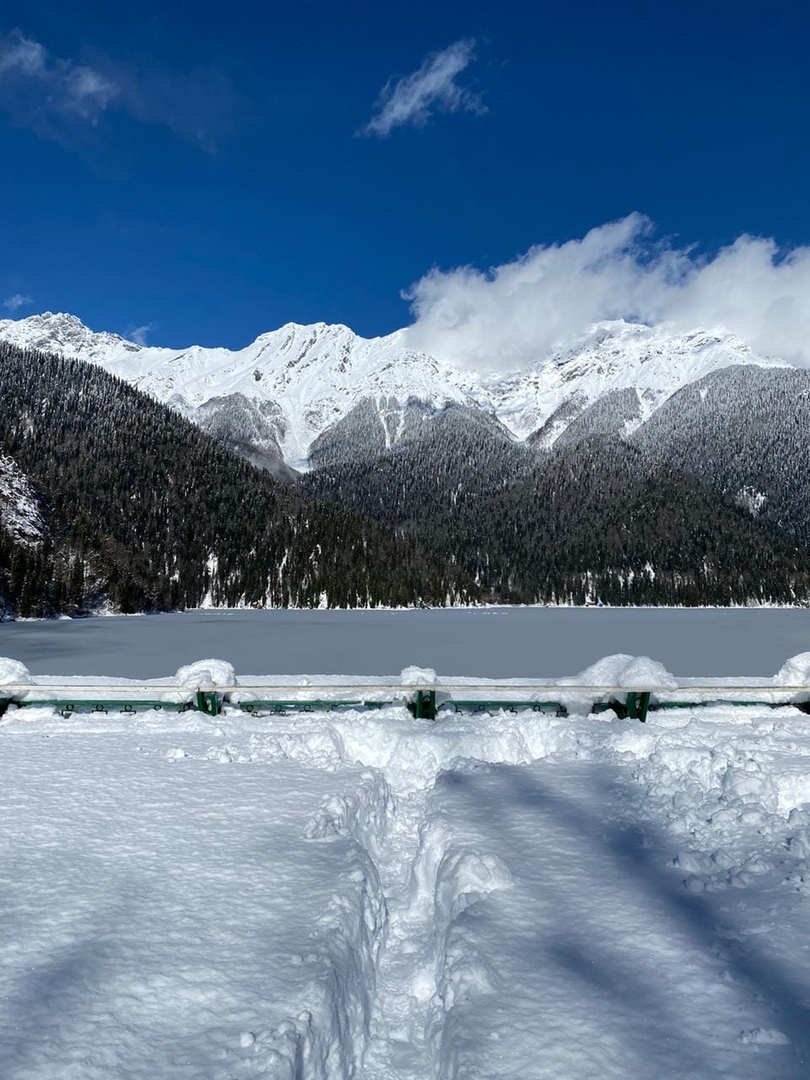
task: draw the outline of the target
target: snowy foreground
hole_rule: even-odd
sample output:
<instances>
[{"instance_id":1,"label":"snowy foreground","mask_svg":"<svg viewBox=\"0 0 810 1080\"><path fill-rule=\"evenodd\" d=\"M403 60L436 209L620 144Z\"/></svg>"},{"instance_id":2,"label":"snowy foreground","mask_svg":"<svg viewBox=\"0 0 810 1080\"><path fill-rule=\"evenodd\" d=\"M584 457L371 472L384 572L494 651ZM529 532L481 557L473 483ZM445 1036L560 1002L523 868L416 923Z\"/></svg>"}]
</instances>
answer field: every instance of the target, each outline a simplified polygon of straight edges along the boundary
<instances>
[{"instance_id":1,"label":"snowy foreground","mask_svg":"<svg viewBox=\"0 0 810 1080\"><path fill-rule=\"evenodd\" d=\"M365 1080L713 1078L793 1080L810 1073L810 804L810 717L795 709L720 706L651 716L646 725L613 716L441 715L436 723L414 720L404 708L278 716L162 714L61 716L48 709L9 710L0 726L2 817L0 1075L7 1080L197 1080L360 1078Z\"/></svg>"}]
</instances>

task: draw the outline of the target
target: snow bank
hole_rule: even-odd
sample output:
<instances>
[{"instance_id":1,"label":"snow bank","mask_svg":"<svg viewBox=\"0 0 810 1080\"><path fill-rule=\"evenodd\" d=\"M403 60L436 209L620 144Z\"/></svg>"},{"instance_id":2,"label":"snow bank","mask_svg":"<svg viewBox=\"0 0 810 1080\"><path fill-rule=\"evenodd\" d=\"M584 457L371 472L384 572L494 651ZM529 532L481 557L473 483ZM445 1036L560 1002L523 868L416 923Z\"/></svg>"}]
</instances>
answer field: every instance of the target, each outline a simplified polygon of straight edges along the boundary
<instances>
[{"instance_id":1,"label":"snow bank","mask_svg":"<svg viewBox=\"0 0 810 1080\"><path fill-rule=\"evenodd\" d=\"M324 839L334 835L348 837L357 841L363 849L375 856L379 854L379 845L387 830L387 820L392 811L393 799L390 787L382 774L376 771L366 770L360 776L360 784L350 792L326 797L317 813L310 818L303 831L308 839Z\"/></svg>"},{"instance_id":2,"label":"snow bank","mask_svg":"<svg viewBox=\"0 0 810 1080\"><path fill-rule=\"evenodd\" d=\"M425 899L424 921L432 927L433 948L430 978L418 979L414 988L424 1001L426 1050L436 1076L450 1078L458 1075L455 1067L452 1038L448 1038L454 1009L495 992L497 980L477 950L472 949L464 913L499 890L510 889L514 880L507 865L494 853L480 850L476 845L455 835L447 820L433 814L428 810L415 866L415 874Z\"/></svg>"},{"instance_id":3,"label":"snow bank","mask_svg":"<svg viewBox=\"0 0 810 1080\"><path fill-rule=\"evenodd\" d=\"M14 927L35 928L7 969L8 996L64 934L63 909L80 929L89 909L116 910L111 880L129 889L133 850L161 889L144 891L105 930L115 948L105 960L114 974L84 999L80 978L61 992L78 1021L66 1067L95 1053L111 1055L87 1080L127 1071L107 1064L131 1045L133 1080L162 1076L306 1076L316 1080L529 1076L540 1059L554 1077L666 1075L676 1031L666 1025L668 1015L690 1030L689 1075L800 1080L786 1065L802 1037L790 1010L761 1004L725 951L751 948L754 959L781 929L810 986L810 964L793 943L806 937L807 908L794 906L810 892L810 720L793 708L775 711L722 707L657 715L652 725L510 713L441 716L435 724L416 724L403 708L251 718L230 709L217 718L159 713L132 718L86 714L66 719L42 709L37 740L7 739L3 778L15 824L2 850L22 882ZM645 658L618 656L587 669L576 681L643 689L663 685L662 669ZM44 997L24 1020L20 1047L42 1044L43 1066L25 1075L49 1077L61 1048ZM224 678L218 660L180 669L192 686ZM53 843L71 857L42 860L37 854L46 809ZM55 761L76 783L43 785ZM173 1007L176 1030L154 1038ZM645 1009L653 986L666 1007ZM128 1033L116 1017L137 1011ZM17 716L15 736L29 733Z\"/></svg>"}]
</instances>

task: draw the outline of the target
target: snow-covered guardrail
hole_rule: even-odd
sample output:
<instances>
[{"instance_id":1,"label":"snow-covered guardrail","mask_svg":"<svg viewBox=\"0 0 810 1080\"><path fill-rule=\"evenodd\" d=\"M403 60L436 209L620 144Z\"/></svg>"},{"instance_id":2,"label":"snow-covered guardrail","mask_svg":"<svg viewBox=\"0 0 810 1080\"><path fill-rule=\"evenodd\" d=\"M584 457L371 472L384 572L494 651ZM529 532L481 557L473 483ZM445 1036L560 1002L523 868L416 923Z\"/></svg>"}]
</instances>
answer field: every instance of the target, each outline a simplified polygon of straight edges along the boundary
<instances>
[{"instance_id":1,"label":"snow-covered guardrail","mask_svg":"<svg viewBox=\"0 0 810 1080\"><path fill-rule=\"evenodd\" d=\"M81 711L195 710L213 716L230 707L256 714L327 710L338 708L367 709L406 704L417 718L434 720L442 709L486 712L524 709L564 716L612 710L619 716L645 721L649 711L696 707L718 702L773 707L792 705L810 713L810 652L788 660L774 677L766 679L677 679L651 659L620 654L604 658L576 676L559 679L506 679L440 678L430 669L406 667L398 677L293 676L237 677L231 664L218 660L199 661L180 669L173 677L142 682L80 677L64 681L46 677L34 677L17 661L0 658L0 716L11 708L52 707L66 715Z\"/></svg>"},{"instance_id":2,"label":"snow-covered guardrail","mask_svg":"<svg viewBox=\"0 0 810 1080\"><path fill-rule=\"evenodd\" d=\"M790 704L810 713L810 688L803 686L724 685L716 684L696 685L675 690L657 687L635 691L619 686L555 684L512 684L440 683L434 688L396 684L373 686L350 684L302 688L263 683L259 685L221 686L206 684L193 689L168 684L143 686L106 684L7 685L0 687L0 717L10 708L52 707L65 714L88 711L133 713L149 709L181 712L195 710L208 715L218 715L223 708L234 707L253 714L330 710L338 708L375 709L393 705L407 705L417 718L434 720L441 710L490 712L526 710L563 715L613 710L618 716L645 721L650 711L700 707L719 702L742 705L779 707Z\"/></svg>"}]
</instances>

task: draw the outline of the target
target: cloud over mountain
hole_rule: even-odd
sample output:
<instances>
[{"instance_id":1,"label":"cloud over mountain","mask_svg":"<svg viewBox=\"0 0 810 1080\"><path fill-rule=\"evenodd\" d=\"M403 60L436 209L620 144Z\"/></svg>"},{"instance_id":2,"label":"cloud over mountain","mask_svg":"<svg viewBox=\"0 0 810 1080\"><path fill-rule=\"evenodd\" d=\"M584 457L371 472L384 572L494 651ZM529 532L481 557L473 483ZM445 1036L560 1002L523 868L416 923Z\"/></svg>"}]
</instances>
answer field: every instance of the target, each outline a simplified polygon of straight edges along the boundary
<instances>
[{"instance_id":1,"label":"cloud over mountain","mask_svg":"<svg viewBox=\"0 0 810 1080\"><path fill-rule=\"evenodd\" d=\"M744 235L712 255L700 256L691 249L656 240L651 220L636 212L621 220L594 228L582 238L551 245L537 245L512 261L484 271L469 267L431 271L406 291L416 320L407 332L409 344L450 361L485 368L520 367L544 357L553 347L574 342L596 321L624 318L654 324L671 323L677 328L718 327L735 333L762 354L772 354L802 366L810 366L810 247L782 248L773 240Z\"/></svg>"},{"instance_id":2,"label":"cloud over mountain","mask_svg":"<svg viewBox=\"0 0 810 1080\"><path fill-rule=\"evenodd\" d=\"M8 297L2 301L2 306L8 311L13 313L17 311L21 308L29 305L33 302L31 297L20 293L16 293Z\"/></svg>"}]
</instances>

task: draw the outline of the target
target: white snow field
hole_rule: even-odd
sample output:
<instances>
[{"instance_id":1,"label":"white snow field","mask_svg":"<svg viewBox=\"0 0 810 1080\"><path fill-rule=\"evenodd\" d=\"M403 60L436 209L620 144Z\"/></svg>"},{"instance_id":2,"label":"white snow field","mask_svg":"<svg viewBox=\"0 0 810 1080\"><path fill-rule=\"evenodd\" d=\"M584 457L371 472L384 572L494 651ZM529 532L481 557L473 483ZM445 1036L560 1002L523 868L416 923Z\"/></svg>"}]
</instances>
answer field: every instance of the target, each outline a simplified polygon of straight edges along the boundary
<instances>
[{"instance_id":1,"label":"white snow field","mask_svg":"<svg viewBox=\"0 0 810 1080\"><path fill-rule=\"evenodd\" d=\"M645 725L606 714L560 718L533 713L441 714L436 722L414 720L405 708L246 716L229 706L221 716L157 713L60 715L50 708L9 709L0 725L0 1075L6 1080L322 1080L628 1079L797 1080L810 1074L810 716L792 707L714 705L651 715ZM807 680L807 656L781 672L782 681Z\"/></svg>"}]
</instances>

